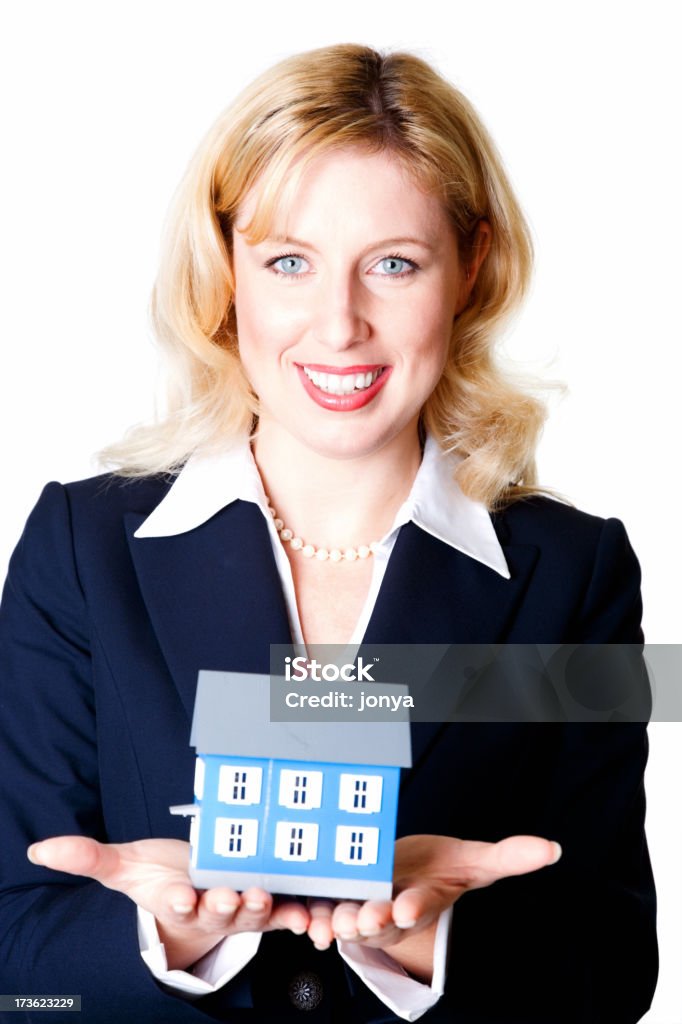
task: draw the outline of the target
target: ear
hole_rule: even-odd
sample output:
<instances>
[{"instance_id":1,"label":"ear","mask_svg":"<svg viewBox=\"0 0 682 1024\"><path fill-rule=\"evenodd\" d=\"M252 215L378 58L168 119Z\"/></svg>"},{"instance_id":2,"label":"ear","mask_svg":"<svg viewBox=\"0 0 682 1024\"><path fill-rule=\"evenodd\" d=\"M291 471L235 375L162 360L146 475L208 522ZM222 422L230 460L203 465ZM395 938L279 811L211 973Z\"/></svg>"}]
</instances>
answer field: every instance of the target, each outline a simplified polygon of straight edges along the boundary
<instances>
[{"instance_id":1,"label":"ear","mask_svg":"<svg viewBox=\"0 0 682 1024\"><path fill-rule=\"evenodd\" d=\"M487 220L481 219L476 226L476 232L466 261L463 265L458 299L455 312L458 316L467 306L480 269L489 251L492 239L492 228Z\"/></svg>"}]
</instances>

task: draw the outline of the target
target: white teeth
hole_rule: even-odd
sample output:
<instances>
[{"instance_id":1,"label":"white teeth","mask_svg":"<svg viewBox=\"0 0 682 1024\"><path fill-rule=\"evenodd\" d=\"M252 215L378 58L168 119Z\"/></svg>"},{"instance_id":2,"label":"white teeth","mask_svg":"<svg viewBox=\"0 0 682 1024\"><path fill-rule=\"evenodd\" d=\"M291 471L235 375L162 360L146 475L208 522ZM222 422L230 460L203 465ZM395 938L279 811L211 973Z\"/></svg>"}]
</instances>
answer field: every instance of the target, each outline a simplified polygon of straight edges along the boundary
<instances>
[{"instance_id":1,"label":"white teeth","mask_svg":"<svg viewBox=\"0 0 682 1024\"><path fill-rule=\"evenodd\" d=\"M381 369L355 374L335 374L316 371L304 366L303 370L315 386L328 393L341 395L351 393L355 390L365 390L374 383L381 372Z\"/></svg>"}]
</instances>

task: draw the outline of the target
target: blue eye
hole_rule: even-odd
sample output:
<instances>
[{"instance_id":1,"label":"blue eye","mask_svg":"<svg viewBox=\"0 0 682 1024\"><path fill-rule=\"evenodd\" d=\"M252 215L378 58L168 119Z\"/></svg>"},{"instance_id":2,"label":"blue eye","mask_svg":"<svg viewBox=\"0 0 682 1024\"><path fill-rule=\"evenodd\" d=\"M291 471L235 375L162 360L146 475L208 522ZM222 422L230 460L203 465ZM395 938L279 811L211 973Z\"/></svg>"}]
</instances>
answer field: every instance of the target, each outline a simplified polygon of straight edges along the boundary
<instances>
[{"instance_id":1,"label":"blue eye","mask_svg":"<svg viewBox=\"0 0 682 1024\"><path fill-rule=\"evenodd\" d=\"M297 276L306 270L307 261L302 257L293 254L289 254L277 258L267 265L272 267L276 272L285 276Z\"/></svg>"},{"instance_id":2,"label":"blue eye","mask_svg":"<svg viewBox=\"0 0 682 1024\"><path fill-rule=\"evenodd\" d=\"M381 265L386 274L393 274L400 273L403 269L405 265L405 261L404 260L392 257L388 257L381 261Z\"/></svg>"},{"instance_id":3,"label":"blue eye","mask_svg":"<svg viewBox=\"0 0 682 1024\"><path fill-rule=\"evenodd\" d=\"M373 272L378 272L380 276L401 277L406 276L412 273L417 269L417 265L412 261L397 255L391 255L380 260Z\"/></svg>"}]
</instances>

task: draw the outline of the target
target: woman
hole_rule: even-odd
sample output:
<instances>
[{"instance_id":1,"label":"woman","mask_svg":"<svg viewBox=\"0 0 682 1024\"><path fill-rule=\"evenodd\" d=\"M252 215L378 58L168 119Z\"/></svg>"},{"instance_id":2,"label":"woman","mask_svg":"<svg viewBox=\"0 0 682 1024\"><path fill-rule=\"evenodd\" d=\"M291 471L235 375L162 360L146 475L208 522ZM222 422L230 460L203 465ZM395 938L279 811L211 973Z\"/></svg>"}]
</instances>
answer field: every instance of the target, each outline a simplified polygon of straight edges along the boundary
<instances>
[{"instance_id":1,"label":"woman","mask_svg":"<svg viewBox=\"0 0 682 1024\"><path fill-rule=\"evenodd\" d=\"M199 148L177 196L154 298L154 324L176 368L166 418L108 452L119 473L43 491L12 561L2 614L5 726L2 748L3 777L13 781L3 852L3 954L5 991L81 993L87 1021L288 1020L306 1009L309 1020L560 1021L637 1021L650 1003L655 977L654 892L643 830L646 731L640 726L413 726L413 768L402 784L393 903L278 902L262 890L195 892L189 883L184 825L168 817L168 807L191 793L192 763L188 729L199 668L268 671L270 643L640 642L639 569L620 522L596 519L538 495L532 454L543 415L538 405L503 380L493 360L493 333L525 293L530 267L529 234L492 144L466 99L416 57L346 45L292 57L259 78L219 120Z\"/></svg>"}]
</instances>

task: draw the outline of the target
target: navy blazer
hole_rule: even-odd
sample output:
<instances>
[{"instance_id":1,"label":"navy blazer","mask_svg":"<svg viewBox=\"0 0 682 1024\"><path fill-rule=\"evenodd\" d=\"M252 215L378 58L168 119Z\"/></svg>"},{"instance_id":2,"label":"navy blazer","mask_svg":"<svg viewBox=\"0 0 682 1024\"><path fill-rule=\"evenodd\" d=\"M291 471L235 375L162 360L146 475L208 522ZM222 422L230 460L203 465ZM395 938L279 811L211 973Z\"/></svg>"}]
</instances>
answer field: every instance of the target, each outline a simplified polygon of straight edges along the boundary
<instances>
[{"instance_id":1,"label":"navy blazer","mask_svg":"<svg viewBox=\"0 0 682 1024\"><path fill-rule=\"evenodd\" d=\"M171 481L161 477L130 481L104 476L64 486L53 483L44 488L12 559L0 617L2 729L0 763L4 800L0 862L0 992L81 995L87 1024L197 1022L211 1018L230 1022L335 1021L375 1023L398 1020L343 964L335 949L317 953L306 936L266 934L255 959L219 993L190 1002L157 984L139 955L134 903L92 881L57 874L29 863L24 853L29 843L55 834L82 833L113 843L160 836L187 838L187 823L169 815L168 806L191 801L194 754L187 741L199 668L268 672L270 643L290 643L285 604L264 519L256 506L237 500L201 526L176 537L135 539L132 534L165 494ZM399 834L436 833L490 841L512 834L538 834L561 842L565 853L557 865L465 895L454 908L446 994L422 1020L463 1024L540 1024L637 1021L650 1005L656 978L655 895L644 833L643 775L647 754L646 727L633 724L413 725L414 764L401 785ZM516 503L493 519L511 574L510 581L409 524L401 528L365 638L374 643L640 642L640 571L621 522L592 517L547 498ZM321 977L326 995L317 1010L303 1013L292 1006L287 994L293 975L310 969Z\"/></svg>"}]
</instances>

